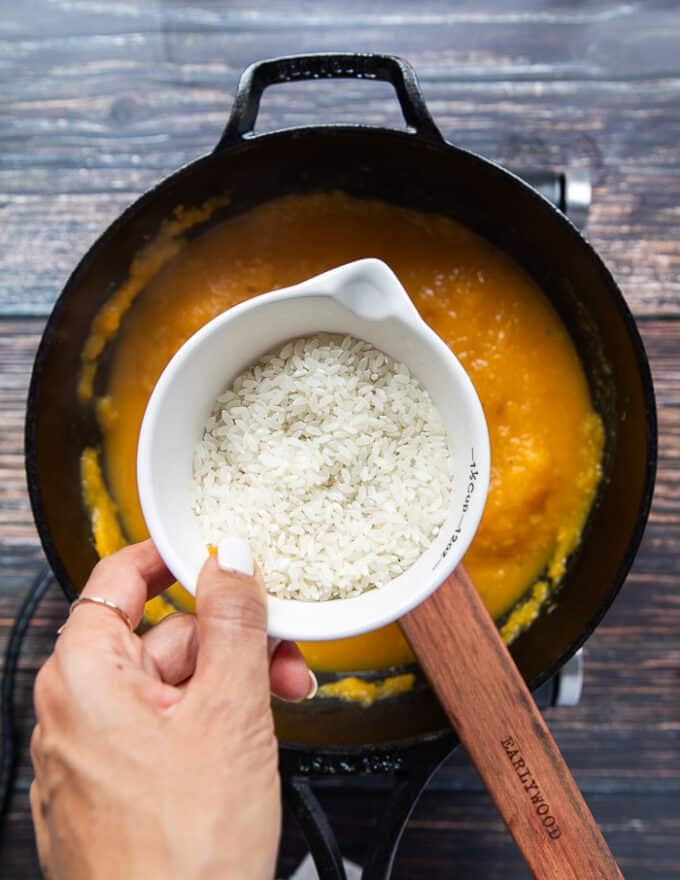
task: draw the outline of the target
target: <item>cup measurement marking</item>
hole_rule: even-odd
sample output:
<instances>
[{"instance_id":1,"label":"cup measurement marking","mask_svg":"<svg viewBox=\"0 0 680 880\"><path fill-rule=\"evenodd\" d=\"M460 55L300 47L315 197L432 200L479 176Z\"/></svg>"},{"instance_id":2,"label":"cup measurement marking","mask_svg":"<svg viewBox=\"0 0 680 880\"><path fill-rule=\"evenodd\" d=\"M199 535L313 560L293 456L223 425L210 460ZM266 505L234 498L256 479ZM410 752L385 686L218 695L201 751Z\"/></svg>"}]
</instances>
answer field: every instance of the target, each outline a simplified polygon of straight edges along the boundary
<instances>
[{"instance_id":1,"label":"cup measurement marking","mask_svg":"<svg viewBox=\"0 0 680 880\"><path fill-rule=\"evenodd\" d=\"M460 536L465 516L469 509L471 499L476 487L476 482L479 476L479 472L475 457L475 451L473 447L471 450L471 458L468 471L468 483L466 488L466 492L461 510L461 515L456 528L451 535L440 556L432 567L433 572L446 557Z\"/></svg>"}]
</instances>

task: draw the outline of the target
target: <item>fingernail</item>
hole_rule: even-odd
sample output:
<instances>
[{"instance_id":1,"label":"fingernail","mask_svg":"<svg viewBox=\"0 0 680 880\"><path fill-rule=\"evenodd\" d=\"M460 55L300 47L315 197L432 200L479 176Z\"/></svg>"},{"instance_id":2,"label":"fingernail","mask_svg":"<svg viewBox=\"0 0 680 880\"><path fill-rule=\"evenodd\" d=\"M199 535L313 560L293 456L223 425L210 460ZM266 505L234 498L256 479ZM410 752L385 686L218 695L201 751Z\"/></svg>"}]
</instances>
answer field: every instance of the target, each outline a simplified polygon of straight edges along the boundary
<instances>
[{"instance_id":1,"label":"fingernail","mask_svg":"<svg viewBox=\"0 0 680 880\"><path fill-rule=\"evenodd\" d=\"M248 544L238 537L229 536L224 538L219 542L217 550L217 561L220 569L227 572L234 572L250 576L254 575L254 561L252 553Z\"/></svg>"},{"instance_id":2,"label":"fingernail","mask_svg":"<svg viewBox=\"0 0 680 880\"><path fill-rule=\"evenodd\" d=\"M318 682L315 673L308 669L308 673L310 681L310 688L307 694L303 697L299 699L287 699L278 695L274 695L279 700L284 703L297 704L313 699L316 695L318 691Z\"/></svg>"},{"instance_id":3,"label":"fingernail","mask_svg":"<svg viewBox=\"0 0 680 880\"><path fill-rule=\"evenodd\" d=\"M314 698L317 694L319 685L317 678L315 674L312 670L308 670L310 681L310 689L305 698L306 700L310 700Z\"/></svg>"}]
</instances>

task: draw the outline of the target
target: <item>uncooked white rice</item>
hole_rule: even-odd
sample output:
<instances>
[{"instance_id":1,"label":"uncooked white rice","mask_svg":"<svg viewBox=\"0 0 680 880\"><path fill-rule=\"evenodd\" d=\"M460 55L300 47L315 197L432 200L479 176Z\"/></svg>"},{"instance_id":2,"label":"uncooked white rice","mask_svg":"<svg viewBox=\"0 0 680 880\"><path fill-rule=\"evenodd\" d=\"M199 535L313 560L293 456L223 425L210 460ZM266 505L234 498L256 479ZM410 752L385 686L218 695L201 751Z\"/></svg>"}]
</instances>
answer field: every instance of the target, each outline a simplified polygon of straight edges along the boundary
<instances>
[{"instance_id":1,"label":"uncooked white rice","mask_svg":"<svg viewBox=\"0 0 680 880\"><path fill-rule=\"evenodd\" d=\"M357 595L368 589L382 586L411 567L437 534L447 513L452 483L452 467L445 426L428 393L403 364L357 338L322 334L290 341L242 373L218 399L194 456L193 507L206 543L216 544L224 534L239 535L250 543L270 593L283 598L322 600Z\"/></svg>"}]
</instances>

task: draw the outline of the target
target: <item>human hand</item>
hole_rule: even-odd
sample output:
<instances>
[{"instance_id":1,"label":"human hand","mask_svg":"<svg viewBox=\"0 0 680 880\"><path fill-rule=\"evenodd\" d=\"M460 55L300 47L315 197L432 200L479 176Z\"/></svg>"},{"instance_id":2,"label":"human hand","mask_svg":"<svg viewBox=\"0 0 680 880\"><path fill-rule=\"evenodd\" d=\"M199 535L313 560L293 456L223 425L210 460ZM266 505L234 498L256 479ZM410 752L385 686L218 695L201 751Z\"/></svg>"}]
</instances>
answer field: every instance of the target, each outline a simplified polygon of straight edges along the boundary
<instances>
[{"instance_id":1,"label":"human hand","mask_svg":"<svg viewBox=\"0 0 680 880\"><path fill-rule=\"evenodd\" d=\"M267 641L265 593L261 578L221 568L253 569L252 558L242 542L227 542L205 563L198 582L196 615L174 614L139 638L112 610L90 603L77 606L35 684L36 725L30 745L36 778L31 788L31 803L41 864L48 880L142 880L194 880L235 878L272 880L281 822L277 748L270 705L270 689L284 699L303 699L313 685L303 657L293 643ZM127 548L99 562L81 595L107 598L123 609L135 626L140 622L145 601L165 589L173 579L150 540Z\"/></svg>"}]
</instances>

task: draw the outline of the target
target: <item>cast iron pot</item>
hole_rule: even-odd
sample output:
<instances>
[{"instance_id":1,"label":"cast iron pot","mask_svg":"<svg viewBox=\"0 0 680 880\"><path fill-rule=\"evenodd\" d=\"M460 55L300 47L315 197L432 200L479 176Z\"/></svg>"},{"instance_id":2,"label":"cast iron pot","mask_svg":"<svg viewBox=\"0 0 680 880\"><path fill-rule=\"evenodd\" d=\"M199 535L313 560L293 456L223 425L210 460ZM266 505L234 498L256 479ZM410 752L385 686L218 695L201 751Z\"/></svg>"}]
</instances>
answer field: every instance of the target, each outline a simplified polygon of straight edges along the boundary
<instances>
[{"instance_id":1,"label":"cast iron pot","mask_svg":"<svg viewBox=\"0 0 680 880\"><path fill-rule=\"evenodd\" d=\"M428 112L411 66L393 56L344 54L280 58L253 65L242 76L230 118L215 151L180 170L141 197L95 243L69 279L49 319L36 359L29 394L26 433L26 460L31 503L45 553L66 595L74 598L97 560L80 491L79 457L83 448L100 440L93 412L79 403L76 392L81 350L96 312L128 272L129 265L141 243L155 235L177 205L195 206L227 192L231 202L211 222L248 210L260 202L288 193L339 189L356 196L376 198L415 209L446 214L472 228L516 259L545 291L567 325L585 367L594 403L607 428L603 481L579 549L570 561L552 612L543 614L512 644L512 656L532 689L549 679L592 633L623 583L641 539L652 495L656 456L656 424L654 398L647 359L633 319L616 284L595 252L560 211L535 189L499 166L445 142ZM285 785L305 828L323 876L342 877L338 854L303 777L392 771L399 781L384 820L388 840L378 844L364 877L387 877L398 831L423 783L456 742L438 705L421 679L412 693L365 708L337 701L318 700L298 706L275 706ZM352 77L389 81L394 87L409 129L402 131L357 125L316 126L252 135L262 92L270 84L320 78Z\"/></svg>"}]
</instances>

